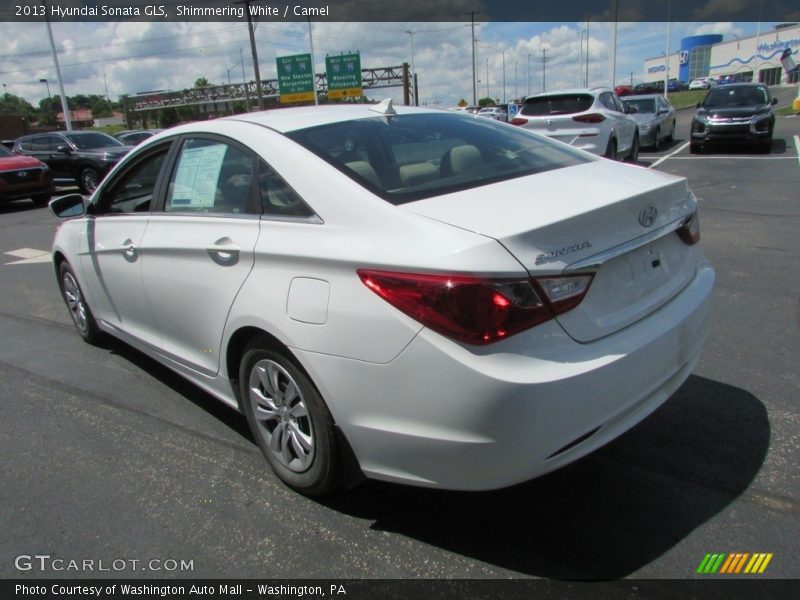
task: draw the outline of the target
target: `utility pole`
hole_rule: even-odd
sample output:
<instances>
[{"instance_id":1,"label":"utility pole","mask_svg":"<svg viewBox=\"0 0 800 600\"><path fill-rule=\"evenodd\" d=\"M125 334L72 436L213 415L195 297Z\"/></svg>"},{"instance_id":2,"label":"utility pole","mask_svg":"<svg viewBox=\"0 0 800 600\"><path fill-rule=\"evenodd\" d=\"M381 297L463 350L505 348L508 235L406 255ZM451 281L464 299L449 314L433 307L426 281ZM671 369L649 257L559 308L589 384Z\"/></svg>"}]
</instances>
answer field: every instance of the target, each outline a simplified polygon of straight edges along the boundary
<instances>
[{"instance_id":1,"label":"utility pole","mask_svg":"<svg viewBox=\"0 0 800 600\"><path fill-rule=\"evenodd\" d=\"M62 109L65 121L65 127L67 131L72 131L71 121L67 102L63 84L63 79L61 73L56 50L50 22L48 8L46 2L42 1L45 11L45 16L48 34L58 79Z\"/></svg>"},{"instance_id":2,"label":"utility pole","mask_svg":"<svg viewBox=\"0 0 800 600\"><path fill-rule=\"evenodd\" d=\"M472 58L473 102L473 106L477 106L477 84L476 79L475 44L475 32L474 11L471 11L471 28L472 50Z\"/></svg>"},{"instance_id":3,"label":"utility pole","mask_svg":"<svg viewBox=\"0 0 800 600\"><path fill-rule=\"evenodd\" d=\"M260 72L256 45L254 33L254 29L250 12L250 4L256 0L239 0L234 3L237 4L244 4L245 8L252 54L253 60L256 83L257 103L259 110L264 110Z\"/></svg>"},{"instance_id":4,"label":"utility pole","mask_svg":"<svg viewBox=\"0 0 800 600\"><path fill-rule=\"evenodd\" d=\"M103 73L104 83L105 90L105 94L107 102L110 102L108 91L107 81L106 77L106 73Z\"/></svg>"},{"instance_id":5,"label":"utility pole","mask_svg":"<svg viewBox=\"0 0 800 600\"><path fill-rule=\"evenodd\" d=\"M502 51L502 56L503 78L503 103L507 103L506 88L506 76L505 57L505 53L506 52Z\"/></svg>"},{"instance_id":6,"label":"utility pole","mask_svg":"<svg viewBox=\"0 0 800 600\"><path fill-rule=\"evenodd\" d=\"M615 85L616 67L616 56L617 34L618 6L618 0L612 0L613 12L613 22L611 28L611 45L610 68L610 85L613 89Z\"/></svg>"},{"instance_id":7,"label":"utility pole","mask_svg":"<svg viewBox=\"0 0 800 600\"><path fill-rule=\"evenodd\" d=\"M531 55L532 54L528 53L527 58L527 91L526 96L530 96L531 92Z\"/></svg>"},{"instance_id":8,"label":"utility pole","mask_svg":"<svg viewBox=\"0 0 800 600\"><path fill-rule=\"evenodd\" d=\"M586 51L585 74L585 86L583 87L589 88L589 68L590 46L590 42L589 19L589 15L587 12L586 21Z\"/></svg>"},{"instance_id":9,"label":"utility pole","mask_svg":"<svg viewBox=\"0 0 800 600\"><path fill-rule=\"evenodd\" d=\"M665 62L666 66L666 72L664 84L664 95L665 101L668 97L669 71L670 53L671 14L671 0L668 0L667 30Z\"/></svg>"},{"instance_id":10,"label":"utility pole","mask_svg":"<svg viewBox=\"0 0 800 600\"><path fill-rule=\"evenodd\" d=\"M542 58L539 60L542 64L542 91L545 92L546 90L546 62L551 58L546 56L547 48L542 48Z\"/></svg>"},{"instance_id":11,"label":"utility pole","mask_svg":"<svg viewBox=\"0 0 800 600\"><path fill-rule=\"evenodd\" d=\"M246 107L248 114L251 108L249 92L249 87L247 84L243 58L243 48L240 47L240 61L242 73L242 79L245 90L246 102Z\"/></svg>"}]
</instances>

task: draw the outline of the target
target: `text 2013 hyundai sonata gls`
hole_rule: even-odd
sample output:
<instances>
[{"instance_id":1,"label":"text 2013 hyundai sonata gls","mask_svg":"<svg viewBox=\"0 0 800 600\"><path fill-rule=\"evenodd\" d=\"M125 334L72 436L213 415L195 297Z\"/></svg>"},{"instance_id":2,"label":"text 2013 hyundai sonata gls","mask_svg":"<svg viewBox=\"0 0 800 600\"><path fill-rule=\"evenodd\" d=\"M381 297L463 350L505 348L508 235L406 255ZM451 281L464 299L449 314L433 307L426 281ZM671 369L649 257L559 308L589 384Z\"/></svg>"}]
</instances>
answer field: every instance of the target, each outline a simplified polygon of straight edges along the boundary
<instances>
[{"instance_id":1,"label":"text 2013 hyundai sonata gls","mask_svg":"<svg viewBox=\"0 0 800 600\"><path fill-rule=\"evenodd\" d=\"M697 204L684 179L602 159L527 131L443 111L393 107L385 102L375 106L300 108L244 115L170 129L141 144L120 162L85 205L77 195L52 201L51 209L65 220L56 235L53 250L58 281L77 329L89 342L105 331L149 354L226 403L243 411L271 467L286 484L309 495L326 492L353 474L423 486L473 490L499 488L527 480L574 461L629 429L666 400L692 372L707 333L714 272L700 250Z\"/></svg>"}]
</instances>

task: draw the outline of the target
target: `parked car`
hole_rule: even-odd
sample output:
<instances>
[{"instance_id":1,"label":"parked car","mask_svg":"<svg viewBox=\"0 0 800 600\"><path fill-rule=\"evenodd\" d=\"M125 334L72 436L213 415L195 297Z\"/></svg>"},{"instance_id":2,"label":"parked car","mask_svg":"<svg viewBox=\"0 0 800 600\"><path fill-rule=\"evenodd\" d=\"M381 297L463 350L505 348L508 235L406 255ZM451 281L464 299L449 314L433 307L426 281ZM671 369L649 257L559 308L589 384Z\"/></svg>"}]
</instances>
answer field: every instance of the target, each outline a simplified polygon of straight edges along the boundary
<instances>
[{"instance_id":1,"label":"parked car","mask_svg":"<svg viewBox=\"0 0 800 600\"><path fill-rule=\"evenodd\" d=\"M14 148L15 153L34 157L47 164L50 168L56 185L77 184L83 193L88 194L93 192L99 182L107 173L131 148L105 133L90 131L72 132L57 132L29 135L17 138Z\"/></svg>"},{"instance_id":2,"label":"parked car","mask_svg":"<svg viewBox=\"0 0 800 600\"><path fill-rule=\"evenodd\" d=\"M736 75L725 75L717 78L717 85L721 86L736 83Z\"/></svg>"},{"instance_id":3,"label":"parked car","mask_svg":"<svg viewBox=\"0 0 800 600\"><path fill-rule=\"evenodd\" d=\"M627 114L621 100L609 88L593 88L541 93L527 98L517 117L511 119L511 123L572 145L583 150L614 159L625 157L633 161L638 160L639 142L637 122Z\"/></svg>"},{"instance_id":4,"label":"parked car","mask_svg":"<svg viewBox=\"0 0 800 600\"><path fill-rule=\"evenodd\" d=\"M482 117L491 118L495 120L506 122L508 121L508 116L507 109L500 106L494 107L486 107L481 109L477 114L477 116Z\"/></svg>"},{"instance_id":5,"label":"parked car","mask_svg":"<svg viewBox=\"0 0 800 600\"><path fill-rule=\"evenodd\" d=\"M146 139L153 136L162 131L162 129L150 129L146 130L136 130L122 131L114 134L114 137L126 145L133 146L137 145Z\"/></svg>"},{"instance_id":6,"label":"parked car","mask_svg":"<svg viewBox=\"0 0 800 600\"><path fill-rule=\"evenodd\" d=\"M632 95L636 93L633 87L629 85L619 85L614 87L614 92L620 97Z\"/></svg>"},{"instance_id":7,"label":"parked car","mask_svg":"<svg viewBox=\"0 0 800 600\"><path fill-rule=\"evenodd\" d=\"M4 146L0 144L0 203L21 199L29 198L37 205L45 205L50 201L53 190L53 182L51 173L47 165L32 157L16 155Z\"/></svg>"},{"instance_id":8,"label":"parked car","mask_svg":"<svg viewBox=\"0 0 800 600\"><path fill-rule=\"evenodd\" d=\"M661 142L665 140L670 142L673 140L676 123L675 111L671 104L661 95L652 95L630 96L623 99L623 103L629 110L633 118L637 121L640 141L641 146L652 146L656 150L660 149Z\"/></svg>"},{"instance_id":9,"label":"parked car","mask_svg":"<svg viewBox=\"0 0 800 600\"><path fill-rule=\"evenodd\" d=\"M716 86L717 82L715 78L711 77L701 78L692 80L689 85L689 90L709 89L712 87Z\"/></svg>"},{"instance_id":10,"label":"parked car","mask_svg":"<svg viewBox=\"0 0 800 600\"><path fill-rule=\"evenodd\" d=\"M387 100L382 104L295 108L242 115L173 128L138 145L86 201L79 194L55 199L50 208L64 220L54 237L53 261L61 291L78 332L89 342L104 332L121 338L245 414L254 437L278 477L304 494L319 494L360 476L432 487L479 490L513 485L570 463L620 435L661 405L692 372L707 333L714 273L700 250L697 203L684 178L603 160L529 131L441 110L394 106Z\"/></svg>"},{"instance_id":11,"label":"parked car","mask_svg":"<svg viewBox=\"0 0 800 600\"><path fill-rule=\"evenodd\" d=\"M639 95L659 93L663 93L664 89L664 84L663 80L657 81L645 82L637 84L634 88L634 94Z\"/></svg>"},{"instance_id":12,"label":"parked car","mask_svg":"<svg viewBox=\"0 0 800 600\"><path fill-rule=\"evenodd\" d=\"M667 92L675 92L688 90L688 85L683 81L676 79L670 79L668 83Z\"/></svg>"},{"instance_id":13,"label":"parked car","mask_svg":"<svg viewBox=\"0 0 800 600\"><path fill-rule=\"evenodd\" d=\"M711 89L697 106L698 109L692 120L691 129L690 152L697 153L713 143L743 142L753 144L761 151L766 153L770 152L775 121L774 107L778 99L771 97L767 86L762 84L744 83L735 83Z\"/></svg>"}]
</instances>

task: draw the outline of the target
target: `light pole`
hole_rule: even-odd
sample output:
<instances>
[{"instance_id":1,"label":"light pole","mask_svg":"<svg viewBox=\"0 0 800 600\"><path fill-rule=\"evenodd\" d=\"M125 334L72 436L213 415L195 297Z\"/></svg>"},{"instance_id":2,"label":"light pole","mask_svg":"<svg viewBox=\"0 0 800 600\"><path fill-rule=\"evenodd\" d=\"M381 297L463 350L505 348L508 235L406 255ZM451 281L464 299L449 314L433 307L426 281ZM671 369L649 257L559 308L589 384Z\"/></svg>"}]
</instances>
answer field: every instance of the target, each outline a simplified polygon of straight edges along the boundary
<instances>
[{"instance_id":1,"label":"light pole","mask_svg":"<svg viewBox=\"0 0 800 600\"><path fill-rule=\"evenodd\" d=\"M246 80L246 76L244 67L243 52L243 48L240 47L240 61L242 73L242 80L245 88L246 106L247 111L249 114L251 107L250 102L249 87Z\"/></svg>"},{"instance_id":2,"label":"light pole","mask_svg":"<svg viewBox=\"0 0 800 600\"><path fill-rule=\"evenodd\" d=\"M39 82L44 83L45 83L47 87L48 99L51 99L51 95L49 86L49 82L48 79L44 78L40 79Z\"/></svg>"},{"instance_id":3,"label":"light pole","mask_svg":"<svg viewBox=\"0 0 800 600\"><path fill-rule=\"evenodd\" d=\"M486 94L486 98L490 98L489 87L489 60L487 57L486 62L486 90L487 88Z\"/></svg>"},{"instance_id":4,"label":"light pole","mask_svg":"<svg viewBox=\"0 0 800 600\"><path fill-rule=\"evenodd\" d=\"M506 52L502 51L502 55L503 77L503 103L507 103L506 86L506 76L505 57L505 53Z\"/></svg>"},{"instance_id":5,"label":"light pole","mask_svg":"<svg viewBox=\"0 0 800 600\"><path fill-rule=\"evenodd\" d=\"M529 52L527 55L527 96L530 96L531 90L531 55Z\"/></svg>"},{"instance_id":6,"label":"light pole","mask_svg":"<svg viewBox=\"0 0 800 600\"><path fill-rule=\"evenodd\" d=\"M404 32L410 36L411 52L411 64L412 76L416 73L415 69L414 46L414 32L410 30L407 30Z\"/></svg>"},{"instance_id":7,"label":"light pole","mask_svg":"<svg viewBox=\"0 0 800 600\"><path fill-rule=\"evenodd\" d=\"M585 73L585 87L589 88L589 71L590 49L590 39L589 20L589 16L587 12L586 21L586 50Z\"/></svg>"},{"instance_id":8,"label":"light pole","mask_svg":"<svg viewBox=\"0 0 800 600\"><path fill-rule=\"evenodd\" d=\"M583 37L586 30L584 29L580 32L579 65L579 87L584 87L582 86L583 76Z\"/></svg>"},{"instance_id":9,"label":"light pole","mask_svg":"<svg viewBox=\"0 0 800 600\"><path fill-rule=\"evenodd\" d=\"M666 44L665 61L666 71L665 69L664 94L665 101L668 97L669 72L670 52L671 16L671 0L668 0L667 30Z\"/></svg>"}]
</instances>

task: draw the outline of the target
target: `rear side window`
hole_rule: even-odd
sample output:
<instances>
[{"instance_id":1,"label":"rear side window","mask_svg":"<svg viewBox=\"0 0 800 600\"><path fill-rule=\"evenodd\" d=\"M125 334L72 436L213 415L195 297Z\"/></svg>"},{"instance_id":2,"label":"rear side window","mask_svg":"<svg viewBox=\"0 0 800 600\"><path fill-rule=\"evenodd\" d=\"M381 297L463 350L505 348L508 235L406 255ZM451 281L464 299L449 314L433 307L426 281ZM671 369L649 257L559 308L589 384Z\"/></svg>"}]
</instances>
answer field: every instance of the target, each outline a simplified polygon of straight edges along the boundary
<instances>
[{"instance_id":1,"label":"rear side window","mask_svg":"<svg viewBox=\"0 0 800 600\"><path fill-rule=\"evenodd\" d=\"M531 116L565 115L583 112L589 109L594 102L594 97L589 94L562 94L528 98L520 111L522 115Z\"/></svg>"},{"instance_id":2,"label":"rear side window","mask_svg":"<svg viewBox=\"0 0 800 600\"><path fill-rule=\"evenodd\" d=\"M442 112L369 118L337 123L291 132L288 137L310 150L371 191L393 204L400 204L433 196L583 163L589 160L567 146L490 119L481 119Z\"/></svg>"}]
</instances>

